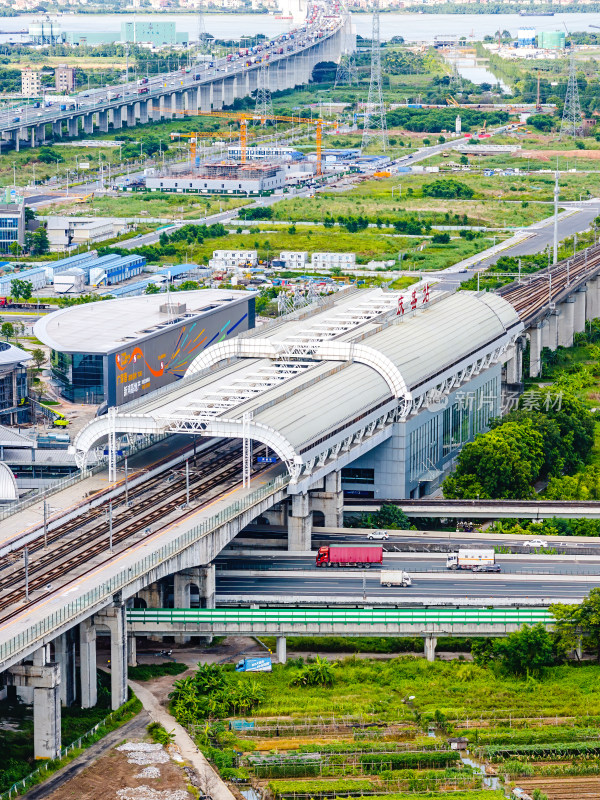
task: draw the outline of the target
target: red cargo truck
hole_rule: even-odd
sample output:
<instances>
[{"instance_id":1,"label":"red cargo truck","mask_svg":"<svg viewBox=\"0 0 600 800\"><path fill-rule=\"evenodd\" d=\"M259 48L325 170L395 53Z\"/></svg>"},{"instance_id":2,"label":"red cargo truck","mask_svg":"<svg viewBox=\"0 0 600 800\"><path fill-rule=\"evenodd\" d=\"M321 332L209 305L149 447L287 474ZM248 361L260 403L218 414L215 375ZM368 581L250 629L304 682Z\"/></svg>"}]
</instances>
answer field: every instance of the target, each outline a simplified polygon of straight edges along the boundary
<instances>
[{"instance_id":1,"label":"red cargo truck","mask_svg":"<svg viewBox=\"0 0 600 800\"><path fill-rule=\"evenodd\" d=\"M382 565L383 550L382 547L359 547L358 546L323 546L319 548L316 558L316 567L369 567L373 564Z\"/></svg>"}]
</instances>

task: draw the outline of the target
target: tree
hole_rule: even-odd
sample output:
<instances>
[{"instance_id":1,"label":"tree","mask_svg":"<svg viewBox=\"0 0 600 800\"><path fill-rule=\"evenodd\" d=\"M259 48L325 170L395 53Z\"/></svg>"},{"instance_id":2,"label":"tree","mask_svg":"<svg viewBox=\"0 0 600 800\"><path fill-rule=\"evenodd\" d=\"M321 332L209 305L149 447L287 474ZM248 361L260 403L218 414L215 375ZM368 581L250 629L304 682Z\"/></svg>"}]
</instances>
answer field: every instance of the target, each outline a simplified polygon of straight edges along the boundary
<instances>
[{"instance_id":1,"label":"tree","mask_svg":"<svg viewBox=\"0 0 600 800\"><path fill-rule=\"evenodd\" d=\"M11 280L11 296L16 300L22 299L25 300L29 300L32 295L33 286L31 282L23 279L16 278Z\"/></svg>"},{"instance_id":2,"label":"tree","mask_svg":"<svg viewBox=\"0 0 600 800\"><path fill-rule=\"evenodd\" d=\"M372 515L372 520L375 524L368 527L376 527L403 530L410 529L410 523L405 513L397 506L388 503L382 505L379 511Z\"/></svg>"},{"instance_id":3,"label":"tree","mask_svg":"<svg viewBox=\"0 0 600 800\"><path fill-rule=\"evenodd\" d=\"M10 338L14 336L14 326L9 322L3 322L1 326L0 331L1 335L5 337L7 342Z\"/></svg>"},{"instance_id":4,"label":"tree","mask_svg":"<svg viewBox=\"0 0 600 800\"><path fill-rule=\"evenodd\" d=\"M600 661L600 588L593 588L580 604L552 604L549 609L555 619L555 629L559 644L566 651L574 649L582 638L586 640L587 645L596 652L598 664Z\"/></svg>"},{"instance_id":5,"label":"tree","mask_svg":"<svg viewBox=\"0 0 600 800\"><path fill-rule=\"evenodd\" d=\"M183 291L196 290L200 289L200 284L196 281L190 280L186 280L181 283L178 288L178 291Z\"/></svg>"},{"instance_id":6,"label":"tree","mask_svg":"<svg viewBox=\"0 0 600 800\"><path fill-rule=\"evenodd\" d=\"M503 670L516 676L522 676L527 674L538 675L547 667L556 664L559 658L553 637L541 622L532 627L525 625L518 631L514 632L504 639L495 640L492 653L492 660L498 662Z\"/></svg>"},{"instance_id":7,"label":"tree","mask_svg":"<svg viewBox=\"0 0 600 800\"><path fill-rule=\"evenodd\" d=\"M146 286L145 290L145 294L149 295L153 295L161 292L160 288L157 284L151 283L150 283Z\"/></svg>"},{"instance_id":8,"label":"tree","mask_svg":"<svg viewBox=\"0 0 600 800\"><path fill-rule=\"evenodd\" d=\"M479 497L483 499L526 499L533 495L533 483L538 477L544 463L544 442L541 434L528 419L522 424L510 422L477 437L474 442L465 445L459 455L457 470L444 481L443 488L445 497L458 499Z\"/></svg>"},{"instance_id":9,"label":"tree","mask_svg":"<svg viewBox=\"0 0 600 800\"><path fill-rule=\"evenodd\" d=\"M310 687L317 686L329 688L333 687L335 675L334 672L335 664L331 664L327 658L316 656L314 661L303 668L299 674L292 680L291 685L294 686Z\"/></svg>"},{"instance_id":10,"label":"tree","mask_svg":"<svg viewBox=\"0 0 600 800\"><path fill-rule=\"evenodd\" d=\"M22 253L24 248L19 242L13 241L9 247L10 253L18 258Z\"/></svg>"},{"instance_id":11,"label":"tree","mask_svg":"<svg viewBox=\"0 0 600 800\"><path fill-rule=\"evenodd\" d=\"M31 353L32 358L35 363L37 368L40 369L46 360L46 356L43 350L36 348Z\"/></svg>"},{"instance_id":12,"label":"tree","mask_svg":"<svg viewBox=\"0 0 600 800\"><path fill-rule=\"evenodd\" d=\"M423 196L450 199L471 199L474 195L473 189L469 186L453 178L443 178L435 181L422 187Z\"/></svg>"},{"instance_id":13,"label":"tree","mask_svg":"<svg viewBox=\"0 0 600 800\"><path fill-rule=\"evenodd\" d=\"M41 255L49 253L49 241L46 228L40 225L33 233L31 239L31 251L32 255Z\"/></svg>"}]
</instances>

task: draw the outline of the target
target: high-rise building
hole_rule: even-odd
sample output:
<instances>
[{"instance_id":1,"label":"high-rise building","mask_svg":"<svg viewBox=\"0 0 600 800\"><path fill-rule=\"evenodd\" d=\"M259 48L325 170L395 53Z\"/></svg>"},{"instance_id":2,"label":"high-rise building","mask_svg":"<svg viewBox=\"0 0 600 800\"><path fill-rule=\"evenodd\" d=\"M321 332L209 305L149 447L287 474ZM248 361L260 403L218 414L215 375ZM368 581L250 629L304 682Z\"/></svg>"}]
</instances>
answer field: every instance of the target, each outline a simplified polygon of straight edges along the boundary
<instances>
[{"instance_id":1,"label":"high-rise building","mask_svg":"<svg viewBox=\"0 0 600 800\"><path fill-rule=\"evenodd\" d=\"M64 65L59 65L55 70L55 85L56 89L59 93L70 92L75 88L75 78L76 72L75 68Z\"/></svg>"},{"instance_id":2,"label":"high-rise building","mask_svg":"<svg viewBox=\"0 0 600 800\"><path fill-rule=\"evenodd\" d=\"M22 95L25 97L38 97L41 93L41 74L39 71L29 68L25 68L22 72Z\"/></svg>"}]
</instances>

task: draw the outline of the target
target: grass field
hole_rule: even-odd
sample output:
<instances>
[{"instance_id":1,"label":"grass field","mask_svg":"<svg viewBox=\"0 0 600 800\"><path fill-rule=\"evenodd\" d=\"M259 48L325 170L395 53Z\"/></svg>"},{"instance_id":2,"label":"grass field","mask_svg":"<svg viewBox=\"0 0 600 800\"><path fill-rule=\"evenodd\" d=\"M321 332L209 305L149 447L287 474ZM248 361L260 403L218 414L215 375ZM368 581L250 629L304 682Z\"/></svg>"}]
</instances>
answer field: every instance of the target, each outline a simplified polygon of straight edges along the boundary
<instances>
[{"instance_id":1,"label":"grass field","mask_svg":"<svg viewBox=\"0 0 600 800\"><path fill-rule=\"evenodd\" d=\"M305 220L320 221L328 213L336 219L340 216L355 215L364 215L373 223L379 218L392 221L405 218L413 214L421 218L430 220L433 225L462 225L466 214L467 224L484 227L513 227L532 224L550 215L551 210L547 205L529 204L524 208L520 202L511 202L500 200L450 200L430 198L406 198L405 189L413 185L410 180L405 183L402 175L403 195L399 200L396 192L392 201L391 188L397 186L398 177L392 182L385 181L384 186L373 180L361 184L349 192L339 193L330 192L317 195L314 199L298 198L283 200L274 207L274 215L276 219L295 221ZM462 174L458 180L463 180Z\"/></svg>"},{"instance_id":2,"label":"grass field","mask_svg":"<svg viewBox=\"0 0 600 800\"><path fill-rule=\"evenodd\" d=\"M189 219L198 219L208 215L245 205L250 201L239 198L208 198L175 194L153 194L139 193L112 197L101 196L91 198L83 203L66 201L42 209L39 215L60 213L67 215L77 215L88 216L96 214L99 216L128 217L146 216L150 218Z\"/></svg>"},{"instance_id":3,"label":"grass field","mask_svg":"<svg viewBox=\"0 0 600 800\"><path fill-rule=\"evenodd\" d=\"M175 247L189 249L189 258L199 263L206 263L216 249L257 249L260 260L276 258L281 250L296 250L312 252L355 252L357 263L364 264L371 260L386 260L397 259L399 251L404 254L402 269L435 270L449 266L492 245L492 239L483 237L470 242L460 238L453 238L449 244L434 244L426 237L410 238L369 228L356 233L349 233L342 229L329 229L322 226L298 226L295 233L268 227L268 222L252 228L254 232L246 234L236 233L224 237L208 240L201 244L187 245L175 243ZM417 246L425 244L423 252L417 252ZM171 263L173 256L163 257Z\"/></svg>"}]
</instances>

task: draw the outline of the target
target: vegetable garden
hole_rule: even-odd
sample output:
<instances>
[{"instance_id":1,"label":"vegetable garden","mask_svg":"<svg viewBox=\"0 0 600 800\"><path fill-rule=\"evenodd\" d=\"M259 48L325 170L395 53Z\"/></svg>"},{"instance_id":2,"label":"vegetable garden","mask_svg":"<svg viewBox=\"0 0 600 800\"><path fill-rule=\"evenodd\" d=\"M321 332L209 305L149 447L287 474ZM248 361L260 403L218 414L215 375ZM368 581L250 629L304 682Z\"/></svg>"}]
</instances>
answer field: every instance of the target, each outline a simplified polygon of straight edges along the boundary
<instances>
[{"instance_id":1,"label":"vegetable garden","mask_svg":"<svg viewBox=\"0 0 600 800\"><path fill-rule=\"evenodd\" d=\"M194 676L174 682L170 711L189 729L202 751L219 769L224 778L249 785L265 800L317 800L342 797L422 798L447 794L455 800L490 800L501 795L499 780L508 788L529 783L541 798L569 800L571 796L560 794L563 779L577 787L577 781L600 783L600 715L589 715L600 708L600 672L597 666L552 666L537 677L514 678L491 666L485 667L459 661L430 663L413 657L403 656L385 661L349 658L334 664L323 658L292 660L286 666L275 665L272 673L235 673L230 666L201 666ZM451 747L450 737L465 737L469 756Z\"/></svg>"}]
</instances>

